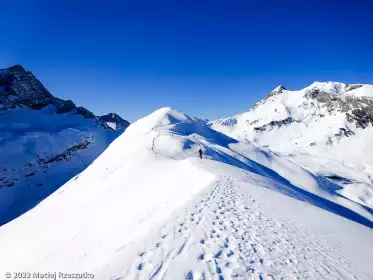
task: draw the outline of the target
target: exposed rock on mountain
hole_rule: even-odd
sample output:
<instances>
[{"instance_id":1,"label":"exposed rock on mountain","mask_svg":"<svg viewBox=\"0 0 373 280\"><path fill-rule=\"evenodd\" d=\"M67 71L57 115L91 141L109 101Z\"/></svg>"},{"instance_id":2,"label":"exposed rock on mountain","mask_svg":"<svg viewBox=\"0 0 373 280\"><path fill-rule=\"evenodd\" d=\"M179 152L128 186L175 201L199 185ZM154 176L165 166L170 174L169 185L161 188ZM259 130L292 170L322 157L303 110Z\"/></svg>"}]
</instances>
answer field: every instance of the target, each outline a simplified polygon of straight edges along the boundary
<instances>
[{"instance_id":1,"label":"exposed rock on mountain","mask_svg":"<svg viewBox=\"0 0 373 280\"><path fill-rule=\"evenodd\" d=\"M7 69L0 70L0 109L14 108L23 105L28 107L31 109L40 109L50 104L58 103L60 101L52 95L34 76L31 72L25 71L23 67L18 64Z\"/></svg>"},{"instance_id":2,"label":"exposed rock on mountain","mask_svg":"<svg viewBox=\"0 0 373 280\"><path fill-rule=\"evenodd\" d=\"M127 128L130 124L129 122L123 119L118 115L115 113L110 113L106 115L104 115L99 117L101 121L106 123L108 126L114 130L122 130Z\"/></svg>"},{"instance_id":3,"label":"exposed rock on mountain","mask_svg":"<svg viewBox=\"0 0 373 280\"><path fill-rule=\"evenodd\" d=\"M373 85L364 84L347 84L335 82L316 82L301 90L295 91L289 90L282 86L278 87L257 103L248 111L232 117L211 122L212 128L240 140L251 141L257 145L266 147L278 153L291 156L294 161L298 160L308 166L312 172L317 170L321 174L342 172L341 177L348 177L350 184L344 184L341 193L347 193L348 197L363 204L373 206L373 184L371 178L373 178L373 149L370 141L373 137ZM334 165L331 161L344 167L329 169ZM313 160L304 160L299 158L307 156ZM316 167L320 163L323 167Z\"/></svg>"},{"instance_id":4,"label":"exposed rock on mountain","mask_svg":"<svg viewBox=\"0 0 373 280\"><path fill-rule=\"evenodd\" d=\"M0 228L0 276L10 271L87 271L97 279L125 279L129 280L150 279L176 280L189 279L352 279L360 280L372 279L373 271L371 264L373 253L371 248L373 217L365 207L336 193L340 188L328 179L349 183L345 178L331 174L324 177L315 175L289 160L244 141L240 142L213 130L204 121L169 108L162 108L134 123L85 170L28 213ZM204 151L202 160L198 155L199 149Z\"/></svg>"},{"instance_id":5,"label":"exposed rock on mountain","mask_svg":"<svg viewBox=\"0 0 373 280\"><path fill-rule=\"evenodd\" d=\"M0 225L13 219L31 208L57 189L68 180L86 168L96 157L100 155L115 138L130 124L115 114L114 121L118 122L119 130L112 129L102 117L98 117L84 107L77 107L72 100L63 100L53 96L31 72L25 70L22 66L17 65L0 71L0 220Z\"/></svg>"},{"instance_id":6,"label":"exposed rock on mountain","mask_svg":"<svg viewBox=\"0 0 373 280\"><path fill-rule=\"evenodd\" d=\"M218 120L210 123L214 129L224 132L236 138L252 140L258 144L263 145L276 146L273 140L272 134L287 130L287 134L280 137L287 141L289 150L295 150L295 143L299 144L297 149L306 149L308 142L315 142L319 144L326 144L330 137L334 138L341 130L350 132L348 136L355 134L360 129L365 129L373 124L373 85L349 85L341 83L331 82L322 83L316 82L307 88L297 91L287 90L284 86L279 86L268 95L257 103L248 111L231 118ZM280 150L284 150L285 146L281 145ZM270 137L268 131L272 131Z\"/></svg>"},{"instance_id":7,"label":"exposed rock on mountain","mask_svg":"<svg viewBox=\"0 0 373 280\"><path fill-rule=\"evenodd\" d=\"M21 65L16 65L9 68L0 70L0 110L5 110L10 108L27 107L30 109L39 110L49 105L54 105L57 114L64 114L69 113L78 115L82 115L86 119L96 119L100 122L100 118L95 116L92 112L83 107L77 107L72 100L64 100L54 97L31 72L25 70ZM119 120L124 123L125 121L115 114ZM130 124L128 122L126 127Z\"/></svg>"}]
</instances>

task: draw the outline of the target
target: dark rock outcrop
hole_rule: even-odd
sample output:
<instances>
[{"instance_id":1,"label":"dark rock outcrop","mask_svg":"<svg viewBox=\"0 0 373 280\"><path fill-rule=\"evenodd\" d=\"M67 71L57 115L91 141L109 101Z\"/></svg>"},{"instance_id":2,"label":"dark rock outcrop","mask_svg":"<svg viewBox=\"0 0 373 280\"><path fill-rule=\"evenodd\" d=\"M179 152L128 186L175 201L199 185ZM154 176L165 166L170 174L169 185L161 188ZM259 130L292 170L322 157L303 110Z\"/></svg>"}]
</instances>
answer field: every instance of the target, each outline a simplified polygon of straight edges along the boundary
<instances>
[{"instance_id":1,"label":"dark rock outcrop","mask_svg":"<svg viewBox=\"0 0 373 280\"><path fill-rule=\"evenodd\" d=\"M81 115L86 119L92 119L97 117L90 111L83 107L77 107L76 110L75 114L80 115Z\"/></svg>"},{"instance_id":2,"label":"dark rock outcrop","mask_svg":"<svg viewBox=\"0 0 373 280\"><path fill-rule=\"evenodd\" d=\"M343 98L334 96L329 93L315 89L308 92L305 96L309 98L317 100L322 106L326 107L330 115L336 112L341 112L346 114L346 118L349 123L355 123L356 127L365 129L369 124L369 123L373 125L373 98L363 96L363 97L348 95ZM362 87L359 83L355 85L347 85L345 92Z\"/></svg>"},{"instance_id":3,"label":"dark rock outcrop","mask_svg":"<svg viewBox=\"0 0 373 280\"><path fill-rule=\"evenodd\" d=\"M348 122L352 123L354 122L357 128L361 128L365 129L369 124L369 123L373 124L373 114L371 111L373 108L369 108L365 109L355 109L350 112L351 113L346 113L346 118Z\"/></svg>"},{"instance_id":4,"label":"dark rock outcrop","mask_svg":"<svg viewBox=\"0 0 373 280\"><path fill-rule=\"evenodd\" d=\"M353 136L355 133L352 131L346 128L339 128L339 132L336 134L334 135L338 137L344 137L342 136L348 137Z\"/></svg>"},{"instance_id":5,"label":"dark rock outcrop","mask_svg":"<svg viewBox=\"0 0 373 280\"><path fill-rule=\"evenodd\" d=\"M280 128L280 127L289 125L294 122L300 122L290 117L287 118L282 120L276 121L271 121L271 122L260 127L255 127L254 130L258 132L264 131L267 130L271 130L275 127Z\"/></svg>"},{"instance_id":6,"label":"dark rock outcrop","mask_svg":"<svg viewBox=\"0 0 373 280\"><path fill-rule=\"evenodd\" d=\"M62 102L60 106L57 108L56 113L59 114L63 114L71 112L72 110L76 108L76 107L73 101L69 100L65 100L67 101Z\"/></svg>"},{"instance_id":7,"label":"dark rock outcrop","mask_svg":"<svg viewBox=\"0 0 373 280\"><path fill-rule=\"evenodd\" d=\"M7 108L14 108L18 106L26 106L32 109L40 109L48 105L56 102L56 98L51 94L31 72L25 71L23 67L18 64L7 69L0 70L0 87L4 88L0 94L0 102L3 110Z\"/></svg>"},{"instance_id":8,"label":"dark rock outcrop","mask_svg":"<svg viewBox=\"0 0 373 280\"><path fill-rule=\"evenodd\" d=\"M122 129L126 129L130 124L129 122L125 120L115 113L110 113L106 115L104 115L99 117L100 121L106 123L114 123L115 125L115 130Z\"/></svg>"},{"instance_id":9,"label":"dark rock outcrop","mask_svg":"<svg viewBox=\"0 0 373 280\"><path fill-rule=\"evenodd\" d=\"M33 110L39 110L49 105L55 106L57 114L68 114L80 115L87 119L94 119L106 129L112 129L107 124L108 121L116 124L117 128L126 129L130 123L114 113L99 117L94 115L91 111L83 107L77 107L72 100L64 100L54 97L30 71L26 71L21 65L15 65L5 69L0 69L0 110L13 109L19 107L27 107Z\"/></svg>"}]
</instances>

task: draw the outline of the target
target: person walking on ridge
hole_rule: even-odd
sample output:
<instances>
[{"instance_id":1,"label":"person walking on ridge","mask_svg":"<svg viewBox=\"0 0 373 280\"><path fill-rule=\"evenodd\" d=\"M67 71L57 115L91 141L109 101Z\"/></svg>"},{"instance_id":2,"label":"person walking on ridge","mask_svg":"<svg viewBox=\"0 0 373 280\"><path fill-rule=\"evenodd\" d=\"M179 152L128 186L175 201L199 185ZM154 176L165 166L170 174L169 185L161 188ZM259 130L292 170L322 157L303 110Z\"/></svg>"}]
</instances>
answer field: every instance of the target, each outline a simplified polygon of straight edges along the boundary
<instances>
[{"instance_id":1,"label":"person walking on ridge","mask_svg":"<svg viewBox=\"0 0 373 280\"><path fill-rule=\"evenodd\" d=\"M201 160L202 158L203 152L200 148L198 152L199 154Z\"/></svg>"}]
</instances>

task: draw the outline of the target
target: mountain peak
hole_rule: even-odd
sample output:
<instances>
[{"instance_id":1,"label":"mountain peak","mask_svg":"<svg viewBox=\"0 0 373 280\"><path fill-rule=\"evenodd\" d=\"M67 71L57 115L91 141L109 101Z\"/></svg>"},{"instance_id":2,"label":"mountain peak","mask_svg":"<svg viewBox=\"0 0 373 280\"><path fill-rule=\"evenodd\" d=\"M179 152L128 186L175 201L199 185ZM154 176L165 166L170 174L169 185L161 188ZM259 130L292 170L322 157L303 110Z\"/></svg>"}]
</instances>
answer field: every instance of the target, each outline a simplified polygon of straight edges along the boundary
<instances>
[{"instance_id":1,"label":"mountain peak","mask_svg":"<svg viewBox=\"0 0 373 280\"><path fill-rule=\"evenodd\" d=\"M191 117L174 109L170 107L164 107L155 111L149 115L133 123L127 130L143 133L150 131L159 127L176 124L181 122L188 121L192 121Z\"/></svg>"},{"instance_id":2,"label":"mountain peak","mask_svg":"<svg viewBox=\"0 0 373 280\"><path fill-rule=\"evenodd\" d=\"M11 66L7 68L1 69L0 70L0 74L2 75L12 73L22 73L26 72L26 71L23 66L17 64L12 66Z\"/></svg>"},{"instance_id":3,"label":"mountain peak","mask_svg":"<svg viewBox=\"0 0 373 280\"><path fill-rule=\"evenodd\" d=\"M173 124L176 123L192 119L187 115L174 109L171 107L164 107L155 111L148 116L154 119L161 121L163 125Z\"/></svg>"},{"instance_id":4,"label":"mountain peak","mask_svg":"<svg viewBox=\"0 0 373 280\"><path fill-rule=\"evenodd\" d=\"M18 65L14 65L6 69L9 70L9 72L26 72L26 71L23 66L16 64Z\"/></svg>"},{"instance_id":5,"label":"mountain peak","mask_svg":"<svg viewBox=\"0 0 373 280\"><path fill-rule=\"evenodd\" d=\"M286 86L281 85L277 86L273 91L272 89L272 93L279 93L283 91L284 90L288 90L284 87Z\"/></svg>"},{"instance_id":6,"label":"mountain peak","mask_svg":"<svg viewBox=\"0 0 373 280\"><path fill-rule=\"evenodd\" d=\"M333 86L347 85L343 83L342 82L330 81L321 81L323 82L318 81L314 81L311 85L318 86L330 86L335 85Z\"/></svg>"},{"instance_id":7,"label":"mountain peak","mask_svg":"<svg viewBox=\"0 0 373 280\"><path fill-rule=\"evenodd\" d=\"M23 105L28 107L32 109L39 109L44 107L49 104L53 103L56 98L52 95L32 73L27 71L20 65L15 65L8 68L4 69L0 71L0 86L3 87L4 93L0 98L0 103L3 108L10 108Z\"/></svg>"},{"instance_id":8,"label":"mountain peak","mask_svg":"<svg viewBox=\"0 0 373 280\"><path fill-rule=\"evenodd\" d=\"M0 90L2 94L0 96L0 110L3 111L8 109L12 109L25 106L33 110L39 110L50 105L54 106L57 114L68 114L80 115L87 119L96 119L101 120L104 127L108 126L115 130L129 127L129 122L123 119L114 112L104 116L98 117L86 108L82 107L77 107L72 100L63 100L52 95L44 86L30 71L26 71L22 65L14 65L4 69L0 69ZM108 124L108 122L112 123L113 125Z\"/></svg>"},{"instance_id":9,"label":"mountain peak","mask_svg":"<svg viewBox=\"0 0 373 280\"><path fill-rule=\"evenodd\" d=\"M162 123L166 122L168 124L173 124L189 120L191 120L191 117L183 113L176 110L171 107L165 107L157 110L150 115L152 115L162 121Z\"/></svg>"},{"instance_id":10,"label":"mountain peak","mask_svg":"<svg viewBox=\"0 0 373 280\"><path fill-rule=\"evenodd\" d=\"M110 127L114 130L125 129L130 125L130 123L119 116L118 114L114 113L110 113L106 115L104 115L99 117L100 120L104 122Z\"/></svg>"},{"instance_id":11,"label":"mountain peak","mask_svg":"<svg viewBox=\"0 0 373 280\"><path fill-rule=\"evenodd\" d=\"M342 93L346 90L347 85L341 82L332 82L334 81L321 82L315 81L309 86L304 89L304 90L311 91L317 90L335 95L338 95Z\"/></svg>"}]
</instances>

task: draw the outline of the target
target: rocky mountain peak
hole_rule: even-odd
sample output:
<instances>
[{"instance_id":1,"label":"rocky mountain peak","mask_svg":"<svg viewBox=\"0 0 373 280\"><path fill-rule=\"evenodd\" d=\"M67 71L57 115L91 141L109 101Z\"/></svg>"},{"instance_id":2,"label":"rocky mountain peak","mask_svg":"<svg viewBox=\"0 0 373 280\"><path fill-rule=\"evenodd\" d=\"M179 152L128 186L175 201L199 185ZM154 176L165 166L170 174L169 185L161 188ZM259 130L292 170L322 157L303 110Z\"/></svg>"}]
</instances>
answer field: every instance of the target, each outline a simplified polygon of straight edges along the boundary
<instances>
[{"instance_id":1,"label":"rocky mountain peak","mask_svg":"<svg viewBox=\"0 0 373 280\"><path fill-rule=\"evenodd\" d=\"M23 73L21 72L26 72L26 70L22 67L24 66L18 65L14 65L6 69L8 70L8 71L13 73L16 72Z\"/></svg>"},{"instance_id":2,"label":"rocky mountain peak","mask_svg":"<svg viewBox=\"0 0 373 280\"><path fill-rule=\"evenodd\" d=\"M273 89L271 93L279 93L283 91L284 90L288 90L284 87L286 86L281 85L277 86L274 90Z\"/></svg>"},{"instance_id":3,"label":"rocky mountain peak","mask_svg":"<svg viewBox=\"0 0 373 280\"><path fill-rule=\"evenodd\" d=\"M334 82L328 81L330 82L315 82L313 83L309 86L302 90L305 92L306 96L314 99L319 97L320 94L325 100L326 96L329 96L331 100L335 100L339 98L346 91L347 87L347 85L343 83L339 82Z\"/></svg>"},{"instance_id":4,"label":"rocky mountain peak","mask_svg":"<svg viewBox=\"0 0 373 280\"><path fill-rule=\"evenodd\" d=\"M115 130L128 128L127 127L131 124L129 122L125 120L115 113L110 113L106 115L104 115L99 117L100 121L104 122L111 128Z\"/></svg>"},{"instance_id":5,"label":"rocky mountain peak","mask_svg":"<svg viewBox=\"0 0 373 280\"><path fill-rule=\"evenodd\" d=\"M2 89L0 95L0 109L13 108L20 106L26 106L32 109L39 109L54 102L56 98L53 96L31 72L27 71L20 65L16 65L9 68L0 70L0 86Z\"/></svg>"},{"instance_id":6,"label":"rocky mountain peak","mask_svg":"<svg viewBox=\"0 0 373 280\"><path fill-rule=\"evenodd\" d=\"M271 92L267 96L260 100L248 111L228 119L213 121L212 126L217 130L226 133L234 137L258 141L262 145L277 145L270 139L278 134L287 141L292 148L301 146L305 149L312 148L322 145L332 145L329 143L337 143L342 138L354 137L363 130L369 130L373 125L373 85L363 84L347 84L339 82L315 82L302 90L285 90L280 86ZM282 135L288 133L292 134L288 138ZM316 131L321 133L310 133L310 131Z\"/></svg>"},{"instance_id":7,"label":"rocky mountain peak","mask_svg":"<svg viewBox=\"0 0 373 280\"><path fill-rule=\"evenodd\" d=\"M4 110L13 109L19 107L27 107L33 110L39 110L49 105L55 106L56 114L69 114L80 115L87 119L96 119L99 124L108 129L110 126L105 123L110 122L115 123L117 128L128 128L129 122L123 119L115 113L113 113L100 117L95 116L91 111L83 107L77 107L72 100L62 100L52 95L43 85L30 71L26 71L22 65L15 65L5 69L0 69L0 110Z\"/></svg>"}]
</instances>

